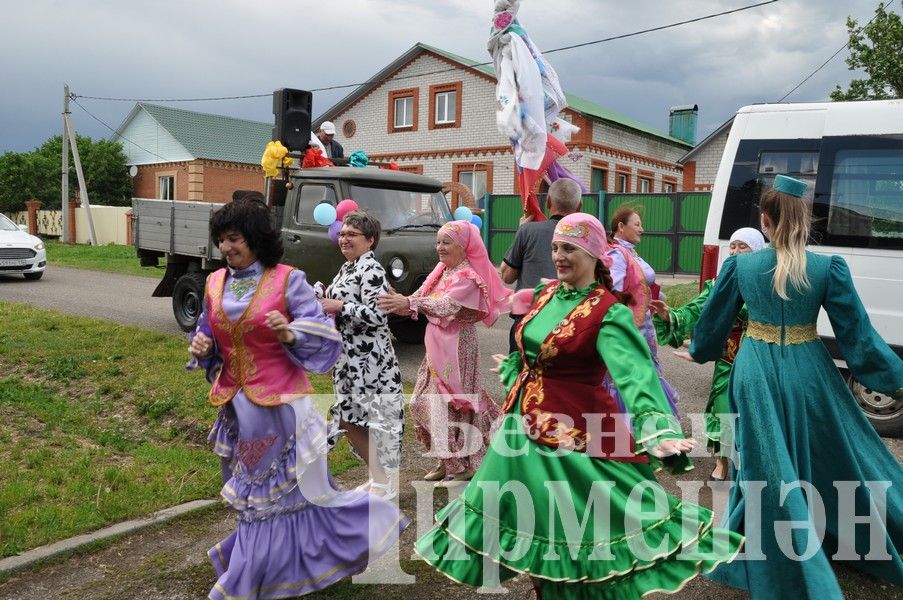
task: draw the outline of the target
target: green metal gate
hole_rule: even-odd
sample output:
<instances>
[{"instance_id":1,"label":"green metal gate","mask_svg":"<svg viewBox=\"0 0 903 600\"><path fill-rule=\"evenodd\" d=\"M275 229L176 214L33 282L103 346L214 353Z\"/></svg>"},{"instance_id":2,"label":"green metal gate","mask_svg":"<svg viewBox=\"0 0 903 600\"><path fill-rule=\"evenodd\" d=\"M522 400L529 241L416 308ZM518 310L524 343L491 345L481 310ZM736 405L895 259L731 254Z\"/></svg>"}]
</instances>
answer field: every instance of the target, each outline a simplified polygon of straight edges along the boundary
<instances>
[{"instance_id":1,"label":"green metal gate","mask_svg":"<svg viewBox=\"0 0 903 600\"><path fill-rule=\"evenodd\" d=\"M645 231L641 243L637 245L637 252L660 274L698 274L700 270L704 230L711 194L707 192L656 194L609 194L601 193L583 195L583 211L599 217L608 230L610 226L610 217L620 206L627 204L633 206L641 216ZM499 264L513 241L522 212L520 195L488 195L482 200L485 208L483 234L492 262ZM540 206L545 206L545 198L541 196L539 200Z\"/></svg>"}]
</instances>

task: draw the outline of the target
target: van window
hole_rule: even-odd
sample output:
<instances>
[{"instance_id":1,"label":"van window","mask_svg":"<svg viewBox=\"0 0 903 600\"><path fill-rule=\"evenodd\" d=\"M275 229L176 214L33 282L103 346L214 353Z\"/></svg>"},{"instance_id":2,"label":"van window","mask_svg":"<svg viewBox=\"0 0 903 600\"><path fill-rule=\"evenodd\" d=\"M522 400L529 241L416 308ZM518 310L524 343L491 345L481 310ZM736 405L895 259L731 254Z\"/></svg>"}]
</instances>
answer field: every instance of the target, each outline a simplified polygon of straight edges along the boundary
<instances>
[{"instance_id":1,"label":"van window","mask_svg":"<svg viewBox=\"0 0 903 600\"><path fill-rule=\"evenodd\" d=\"M313 216L313 212L316 205L325 202L335 206L337 205L337 197L334 188L330 185L310 183L312 184L303 184L298 192L298 201L296 209L295 218L296 223L301 224L316 224Z\"/></svg>"},{"instance_id":2,"label":"van window","mask_svg":"<svg viewBox=\"0 0 903 600\"><path fill-rule=\"evenodd\" d=\"M814 210L823 244L878 248L903 248L903 136L857 136L850 137L826 138L824 150L826 168L820 177Z\"/></svg>"}]
</instances>

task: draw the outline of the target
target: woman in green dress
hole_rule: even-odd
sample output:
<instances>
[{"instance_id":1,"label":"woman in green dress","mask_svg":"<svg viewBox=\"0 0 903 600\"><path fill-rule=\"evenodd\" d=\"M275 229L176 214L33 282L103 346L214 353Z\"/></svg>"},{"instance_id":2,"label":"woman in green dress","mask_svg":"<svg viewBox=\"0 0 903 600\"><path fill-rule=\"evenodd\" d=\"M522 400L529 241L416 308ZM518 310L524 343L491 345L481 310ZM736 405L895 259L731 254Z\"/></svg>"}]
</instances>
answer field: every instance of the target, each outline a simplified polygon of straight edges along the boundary
<instances>
[{"instance_id":1,"label":"woman in green dress","mask_svg":"<svg viewBox=\"0 0 903 600\"><path fill-rule=\"evenodd\" d=\"M742 544L742 536L713 528L711 511L667 495L653 475L661 456L676 470L686 469L693 440L685 439L666 401L646 342L635 326L632 312L612 290L604 228L595 217L578 212L562 219L556 227L551 252L559 279L538 286L534 302L516 331L518 351L506 357L496 354L501 378L508 391L503 420L479 469L461 495L437 513L437 524L416 542L416 552L450 578L467 585L492 587L520 573L530 575L541 598L634 599L652 591L675 592L696 575L734 557ZM633 414L631 431L613 398L598 384L608 370Z\"/></svg>"},{"instance_id":2,"label":"woman in green dress","mask_svg":"<svg viewBox=\"0 0 903 600\"><path fill-rule=\"evenodd\" d=\"M716 464L710 479L724 481L728 471L728 461L733 451L732 436L729 421L724 417L729 414L728 403L728 387L732 365L746 329L747 316L745 306L740 312L724 348L722 356L716 361L710 392L705 410L705 433L707 446L716 457ZM706 281L699 295L679 308L670 308L664 300L651 300L650 307L654 313L652 319L659 344L666 344L679 349L689 337L710 294L715 280L711 279ZM765 247L765 241L760 231L748 226L734 232L729 239L729 255L744 254L760 250Z\"/></svg>"},{"instance_id":3,"label":"woman in green dress","mask_svg":"<svg viewBox=\"0 0 903 600\"><path fill-rule=\"evenodd\" d=\"M847 364L854 376L869 388L899 397L903 394L903 362L874 331L854 287L848 268L843 258L806 252L811 210L801 198L806 182L778 175L774 188L765 193L761 203L762 229L771 240L771 247L754 253L727 258L696 326L688 355L698 362L718 359L744 301L750 314L746 336L734 363L730 386L730 411L739 414L734 435L739 461L726 512L727 527L746 536L746 560L719 567L711 576L713 580L750 591L751 598L840 600L843 596L828 559L841 562L903 587L903 469L866 419L817 334L816 321L821 307L826 311Z\"/></svg>"}]
</instances>

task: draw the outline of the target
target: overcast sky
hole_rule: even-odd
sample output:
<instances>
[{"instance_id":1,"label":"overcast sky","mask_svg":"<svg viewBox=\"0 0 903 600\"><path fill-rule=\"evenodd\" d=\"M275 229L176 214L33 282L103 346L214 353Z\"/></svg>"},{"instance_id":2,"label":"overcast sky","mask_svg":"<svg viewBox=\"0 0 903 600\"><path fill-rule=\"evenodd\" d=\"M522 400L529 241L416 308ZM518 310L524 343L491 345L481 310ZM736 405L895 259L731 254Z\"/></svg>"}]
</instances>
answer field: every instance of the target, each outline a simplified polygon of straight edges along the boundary
<instances>
[{"instance_id":1,"label":"overcast sky","mask_svg":"<svg viewBox=\"0 0 903 600\"><path fill-rule=\"evenodd\" d=\"M485 47L493 3L489 0L142 0L30 0L26 3L3 0L0 24L0 152L32 150L60 131L64 83L78 96L156 99L268 94L280 87L313 89L365 81L419 41L477 60L489 60ZM848 39L845 23L848 14L863 24L873 16L878 0L781 0L764 6L702 22L548 55L566 90L664 131L670 106L698 103L700 140L746 104L779 100L840 48ZM749 5L756 0L523 0L518 18L537 45L545 50L637 31ZM836 84L845 86L855 74L846 69L846 49L786 100L796 102L825 100ZM227 101L165 103L177 107L263 121L272 121L270 97ZM79 99L81 105L110 127L118 127L135 103ZM70 106L76 131L94 138L108 138L112 132L77 106ZM315 116L352 91L348 89L314 93ZM890 9L900 12L899 0Z\"/></svg>"}]
</instances>

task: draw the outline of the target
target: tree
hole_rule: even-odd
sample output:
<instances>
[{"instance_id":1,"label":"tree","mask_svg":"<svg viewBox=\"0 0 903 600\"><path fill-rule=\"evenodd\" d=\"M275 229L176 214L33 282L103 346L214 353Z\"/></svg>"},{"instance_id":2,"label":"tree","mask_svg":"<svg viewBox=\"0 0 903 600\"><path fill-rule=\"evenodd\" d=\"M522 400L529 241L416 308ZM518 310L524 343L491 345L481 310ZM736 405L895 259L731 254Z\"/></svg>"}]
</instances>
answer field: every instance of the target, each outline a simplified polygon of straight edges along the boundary
<instances>
[{"instance_id":1,"label":"tree","mask_svg":"<svg viewBox=\"0 0 903 600\"><path fill-rule=\"evenodd\" d=\"M876 10L874 18L862 28L856 21L848 17L847 22L850 54L846 61L850 70L863 68L869 79L855 79L850 82L849 90L845 91L838 85L830 95L833 101L903 98L903 37L903 22L898 14L886 11L884 3L880 3Z\"/></svg>"},{"instance_id":2,"label":"tree","mask_svg":"<svg viewBox=\"0 0 903 600\"><path fill-rule=\"evenodd\" d=\"M18 153L7 152L0 156L0 211L11 212L24 210L24 201L34 198L43 201L46 208L59 208L61 204L61 174L62 136L54 136L32 152ZM106 140L93 141L90 137L77 135L77 142L89 198L92 204L122 206L129 205L132 191L132 181L127 172L126 158L119 143ZM73 198L78 188L78 181L70 148L69 189Z\"/></svg>"}]
</instances>

